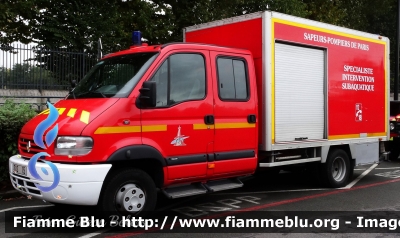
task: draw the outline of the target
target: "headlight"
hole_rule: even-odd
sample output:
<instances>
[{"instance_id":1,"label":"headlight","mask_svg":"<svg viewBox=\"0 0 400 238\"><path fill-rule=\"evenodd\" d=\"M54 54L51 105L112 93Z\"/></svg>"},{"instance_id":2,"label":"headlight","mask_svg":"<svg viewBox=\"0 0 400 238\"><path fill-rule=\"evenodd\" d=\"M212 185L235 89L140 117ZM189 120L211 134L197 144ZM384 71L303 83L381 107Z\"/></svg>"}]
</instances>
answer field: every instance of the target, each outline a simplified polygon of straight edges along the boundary
<instances>
[{"instance_id":1,"label":"headlight","mask_svg":"<svg viewBox=\"0 0 400 238\"><path fill-rule=\"evenodd\" d=\"M393 124L391 121L390 126L390 130L394 130L395 128L394 122Z\"/></svg>"},{"instance_id":2,"label":"headlight","mask_svg":"<svg viewBox=\"0 0 400 238\"><path fill-rule=\"evenodd\" d=\"M59 137L58 136L55 150L55 154L58 155L85 155L89 153L92 150L93 146L93 142L92 138L88 137Z\"/></svg>"}]
</instances>

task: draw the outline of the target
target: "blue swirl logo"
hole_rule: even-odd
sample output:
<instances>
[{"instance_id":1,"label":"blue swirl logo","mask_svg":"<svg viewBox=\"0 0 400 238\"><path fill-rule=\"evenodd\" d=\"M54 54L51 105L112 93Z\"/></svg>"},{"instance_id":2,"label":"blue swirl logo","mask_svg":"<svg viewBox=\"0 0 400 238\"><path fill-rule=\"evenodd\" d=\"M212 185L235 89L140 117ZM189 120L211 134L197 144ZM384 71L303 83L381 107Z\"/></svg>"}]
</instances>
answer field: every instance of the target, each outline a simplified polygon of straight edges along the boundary
<instances>
[{"instance_id":1,"label":"blue swirl logo","mask_svg":"<svg viewBox=\"0 0 400 238\"><path fill-rule=\"evenodd\" d=\"M47 103L49 110L48 117L43 121L35 128L34 135L34 140L35 144L43 149L48 148L53 143L57 136L58 130L58 123L47 133L45 137L45 141L46 145L44 144L43 137L46 130L47 130L57 121L59 114L56 108L48 102ZM59 171L56 166L52 163L43 159L42 157L51 157L47 152L41 152L34 155L30 160L28 164L28 169L30 173L35 179L44 181L43 180L36 170L36 164L39 159L44 162L49 166L52 171L54 175L54 181L50 186L46 187L36 184L35 184L37 188L43 192L48 192L52 190L57 187L60 181L60 175ZM44 174L47 175L49 174L47 170L42 167L41 169Z\"/></svg>"}]
</instances>

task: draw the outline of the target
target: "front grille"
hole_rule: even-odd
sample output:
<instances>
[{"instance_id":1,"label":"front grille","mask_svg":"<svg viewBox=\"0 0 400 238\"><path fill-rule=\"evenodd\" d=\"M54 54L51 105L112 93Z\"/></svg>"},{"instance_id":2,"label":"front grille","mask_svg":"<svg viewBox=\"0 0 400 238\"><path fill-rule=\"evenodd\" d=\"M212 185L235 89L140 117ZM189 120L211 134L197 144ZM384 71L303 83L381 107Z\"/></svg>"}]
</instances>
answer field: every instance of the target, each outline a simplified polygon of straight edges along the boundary
<instances>
[{"instance_id":1,"label":"front grille","mask_svg":"<svg viewBox=\"0 0 400 238\"><path fill-rule=\"evenodd\" d=\"M44 150L40 147L35 144L32 137L25 136L21 135L18 143L19 149L21 153L24 157L31 157L35 154L39 153L40 152L44 152ZM27 147L28 143L30 144L29 150L29 152Z\"/></svg>"},{"instance_id":2,"label":"front grille","mask_svg":"<svg viewBox=\"0 0 400 238\"><path fill-rule=\"evenodd\" d=\"M30 182L30 179L22 176L14 175L16 174L11 174L10 176L13 187L18 190L32 195L40 196L42 195L40 190L37 188L33 182Z\"/></svg>"}]
</instances>

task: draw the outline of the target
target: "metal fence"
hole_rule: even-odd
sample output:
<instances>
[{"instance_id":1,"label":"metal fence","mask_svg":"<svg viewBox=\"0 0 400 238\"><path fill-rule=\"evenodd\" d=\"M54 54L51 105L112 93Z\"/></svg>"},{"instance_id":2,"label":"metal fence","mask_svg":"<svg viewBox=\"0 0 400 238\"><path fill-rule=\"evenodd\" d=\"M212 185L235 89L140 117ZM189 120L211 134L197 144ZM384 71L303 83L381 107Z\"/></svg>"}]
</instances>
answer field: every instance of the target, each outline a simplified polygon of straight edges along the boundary
<instances>
[{"instance_id":1,"label":"metal fence","mask_svg":"<svg viewBox=\"0 0 400 238\"><path fill-rule=\"evenodd\" d=\"M71 51L66 48L48 49L35 46L18 44L14 44L6 47L0 47L0 89L28 89L51 90L68 90L71 80L79 81L96 62L96 56L83 52L75 52Z\"/></svg>"},{"instance_id":2,"label":"metal fence","mask_svg":"<svg viewBox=\"0 0 400 238\"><path fill-rule=\"evenodd\" d=\"M25 100L34 99L39 99L43 102L28 102L27 104L31 105L32 109L34 109L37 113L45 109L42 108L48 108L47 103L47 102L51 103L51 99L59 100L66 97L52 96L1 96L0 98L5 99L4 102L1 102L0 100L0 106L4 105L6 103L5 100L8 99L12 99L16 104L27 103L23 101Z\"/></svg>"}]
</instances>

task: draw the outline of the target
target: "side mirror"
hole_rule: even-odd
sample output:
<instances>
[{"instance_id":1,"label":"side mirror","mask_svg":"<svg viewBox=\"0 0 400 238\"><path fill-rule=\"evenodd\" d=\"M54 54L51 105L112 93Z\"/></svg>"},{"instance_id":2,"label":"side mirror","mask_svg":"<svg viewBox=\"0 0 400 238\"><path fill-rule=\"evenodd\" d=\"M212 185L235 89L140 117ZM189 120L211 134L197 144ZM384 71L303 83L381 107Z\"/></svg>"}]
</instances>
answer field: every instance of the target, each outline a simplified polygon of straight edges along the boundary
<instances>
[{"instance_id":1,"label":"side mirror","mask_svg":"<svg viewBox=\"0 0 400 238\"><path fill-rule=\"evenodd\" d=\"M138 91L140 91L139 99L142 104L143 105L147 107L155 107L156 105L156 82L151 81L147 81L143 83L142 88Z\"/></svg>"}]
</instances>

